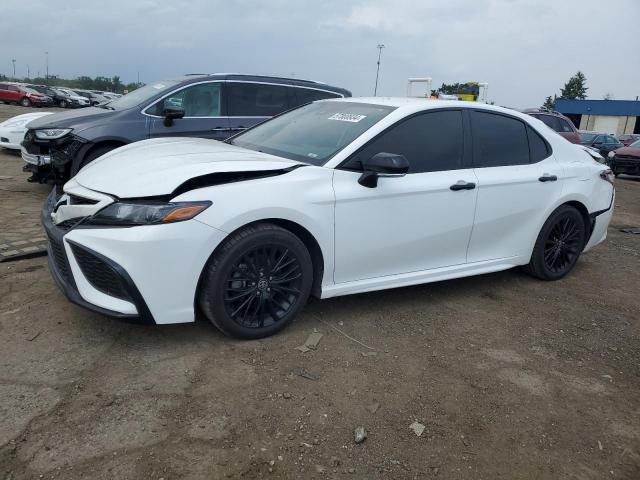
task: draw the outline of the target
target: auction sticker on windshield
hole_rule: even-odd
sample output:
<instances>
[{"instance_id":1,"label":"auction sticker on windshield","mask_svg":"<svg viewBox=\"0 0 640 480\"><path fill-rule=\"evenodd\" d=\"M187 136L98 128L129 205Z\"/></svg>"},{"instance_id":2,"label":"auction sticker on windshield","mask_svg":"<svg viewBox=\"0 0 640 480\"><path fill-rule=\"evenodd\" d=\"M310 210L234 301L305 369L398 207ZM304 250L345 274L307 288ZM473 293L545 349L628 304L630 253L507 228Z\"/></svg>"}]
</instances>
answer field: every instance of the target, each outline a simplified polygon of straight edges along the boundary
<instances>
[{"instance_id":1,"label":"auction sticker on windshield","mask_svg":"<svg viewBox=\"0 0 640 480\"><path fill-rule=\"evenodd\" d=\"M327 119L349 122L357 123L358 122L367 117L365 116L367 115L352 114L348 113L336 113Z\"/></svg>"}]
</instances>

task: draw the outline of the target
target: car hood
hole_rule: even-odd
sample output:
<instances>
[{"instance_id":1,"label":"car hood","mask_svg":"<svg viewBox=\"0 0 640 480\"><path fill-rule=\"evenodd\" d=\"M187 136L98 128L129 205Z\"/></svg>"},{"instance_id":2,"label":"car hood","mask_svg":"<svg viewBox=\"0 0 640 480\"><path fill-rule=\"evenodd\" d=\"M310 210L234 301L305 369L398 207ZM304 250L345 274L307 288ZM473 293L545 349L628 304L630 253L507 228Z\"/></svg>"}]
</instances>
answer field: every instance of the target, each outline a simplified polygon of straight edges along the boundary
<instances>
[{"instance_id":1,"label":"car hood","mask_svg":"<svg viewBox=\"0 0 640 480\"><path fill-rule=\"evenodd\" d=\"M640 148L630 147L622 147L615 150L615 154L618 155L631 156L640 158Z\"/></svg>"},{"instance_id":2,"label":"car hood","mask_svg":"<svg viewBox=\"0 0 640 480\"><path fill-rule=\"evenodd\" d=\"M172 194L179 187L189 180L218 173L249 172L257 172L288 169L302 163L208 139L194 138L160 138L137 142L119 148L99 158L81 170L74 178L77 183L89 189L122 198L152 197Z\"/></svg>"},{"instance_id":3,"label":"car hood","mask_svg":"<svg viewBox=\"0 0 640 480\"><path fill-rule=\"evenodd\" d=\"M94 107L88 107L83 109L69 110L34 120L27 125L29 129L52 128L72 128L77 131L81 130L98 121L101 123L119 112L117 111Z\"/></svg>"},{"instance_id":4,"label":"car hood","mask_svg":"<svg viewBox=\"0 0 640 480\"><path fill-rule=\"evenodd\" d=\"M34 113L23 114L12 117L0 123L0 127L10 123L21 123L25 125L34 120L41 117L48 116L53 114L53 112L32 112Z\"/></svg>"}]
</instances>

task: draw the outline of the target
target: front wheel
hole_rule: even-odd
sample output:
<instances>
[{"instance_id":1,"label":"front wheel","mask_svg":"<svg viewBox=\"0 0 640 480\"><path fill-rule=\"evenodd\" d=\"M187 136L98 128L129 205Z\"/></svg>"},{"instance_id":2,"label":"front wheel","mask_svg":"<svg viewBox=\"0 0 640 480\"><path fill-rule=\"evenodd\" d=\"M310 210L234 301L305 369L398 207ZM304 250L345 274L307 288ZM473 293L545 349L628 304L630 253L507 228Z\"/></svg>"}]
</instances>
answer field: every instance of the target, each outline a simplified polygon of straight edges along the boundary
<instances>
[{"instance_id":1,"label":"front wheel","mask_svg":"<svg viewBox=\"0 0 640 480\"><path fill-rule=\"evenodd\" d=\"M31 102L27 97L23 97L20 101L20 105L24 107L29 107L31 106Z\"/></svg>"},{"instance_id":2,"label":"front wheel","mask_svg":"<svg viewBox=\"0 0 640 480\"><path fill-rule=\"evenodd\" d=\"M220 247L209 261L204 270L198 296L200 308L210 321L226 334L245 339L263 338L277 333L288 325L307 301L312 287L313 268L309 251L301 240L291 232L271 223L259 223L245 228L231 235Z\"/></svg>"},{"instance_id":3,"label":"front wheel","mask_svg":"<svg viewBox=\"0 0 640 480\"><path fill-rule=\"evenodd\" d=\"M60 100L59 105L59 107L63 108L67 108L68 104L67 104L66 100Z\"/></svg>"},{"instance_id":4,"label":"front wheel","mask_svg":"<svg viewBox=\"0 0 640 480\"><path fill-rule=\"evenodd\" d=\"M580 212L570 205L562 205L552 213L543 226L536 241L530 262L524 269L530 274L541 279L550 281L561 279L573 269L586 243L586 224Z\"/></svg>"}]
</instances>

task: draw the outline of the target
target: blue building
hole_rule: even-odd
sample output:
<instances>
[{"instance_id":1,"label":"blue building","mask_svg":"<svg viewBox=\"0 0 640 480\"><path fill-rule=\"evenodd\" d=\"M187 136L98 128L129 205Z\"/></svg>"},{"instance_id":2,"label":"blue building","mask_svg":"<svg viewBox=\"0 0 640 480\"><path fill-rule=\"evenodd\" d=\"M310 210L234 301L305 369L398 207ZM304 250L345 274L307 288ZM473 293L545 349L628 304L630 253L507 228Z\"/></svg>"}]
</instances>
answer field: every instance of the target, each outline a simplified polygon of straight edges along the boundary
<instances>
[{"instance_id":1,"label":"blue building","mask_svg":"<svg viewBox=\"0 0 640 480\"><path fill-rule=\"evenodd\" d=\"M578 100L556 99L555 110L570 118L577 127L581 130L596 131L611 134L618 136L623 134L640 133L640 100Z\"/></svg>"}]
</instances>

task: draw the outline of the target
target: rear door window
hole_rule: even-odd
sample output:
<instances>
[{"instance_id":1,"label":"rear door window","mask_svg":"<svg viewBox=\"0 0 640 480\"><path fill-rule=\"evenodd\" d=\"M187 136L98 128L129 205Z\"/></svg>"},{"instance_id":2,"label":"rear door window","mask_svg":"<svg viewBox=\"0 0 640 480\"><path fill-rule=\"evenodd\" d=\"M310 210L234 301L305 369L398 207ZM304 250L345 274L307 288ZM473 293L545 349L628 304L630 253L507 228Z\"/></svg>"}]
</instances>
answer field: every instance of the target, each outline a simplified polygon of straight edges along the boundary
<instances>
[{"instance_id":1,"label":"rear door window","mask_svg":"<svg viewBox=\"0 0 640 480\"><path fill-rule=\"evenodd\" d=\"M302 105L313 102L313 101L331 98L338 98L342 96L340 94L325 91L306 88L291 88L291 93L293 98L292 107Z\"/></svg>"},{"instance_id":2,"label":"rear door window","mask_svg":"<svg viewBox=\"0 0 640 480\"><path fill-rule=\"evenodd\" d=\"M474 167L491 167L515 165L522 165L530 163L529 145L526 127L525 123L520 120L504 115L478 111L473 111L471 115L474 151L473 159Z\"/></svg>"},{"instance_id":3,"label":"rear door window","mask_svg":"<svg viewBox=\"0 0 640 480\"><path fill-rule=\"evenodd\" d=\"M547 125L548 127L557 132L559 132L563 131L559 121L558 118L551 115L535 115L534 117L538 119Z\"/></svg>"},{"instance_id":4,"label":"rear door window","mask_svg":"<svg viewBox=\"0 0 640 480\"><path fill-rule=\"evenodd\" d=\"M252 83L230 82L227 85L227 103L229 116L240 117L268 117L276 115L289 109L290 105L288 96L287 87L276 85L260 83Z\"/></svg>"}]
</instances>

